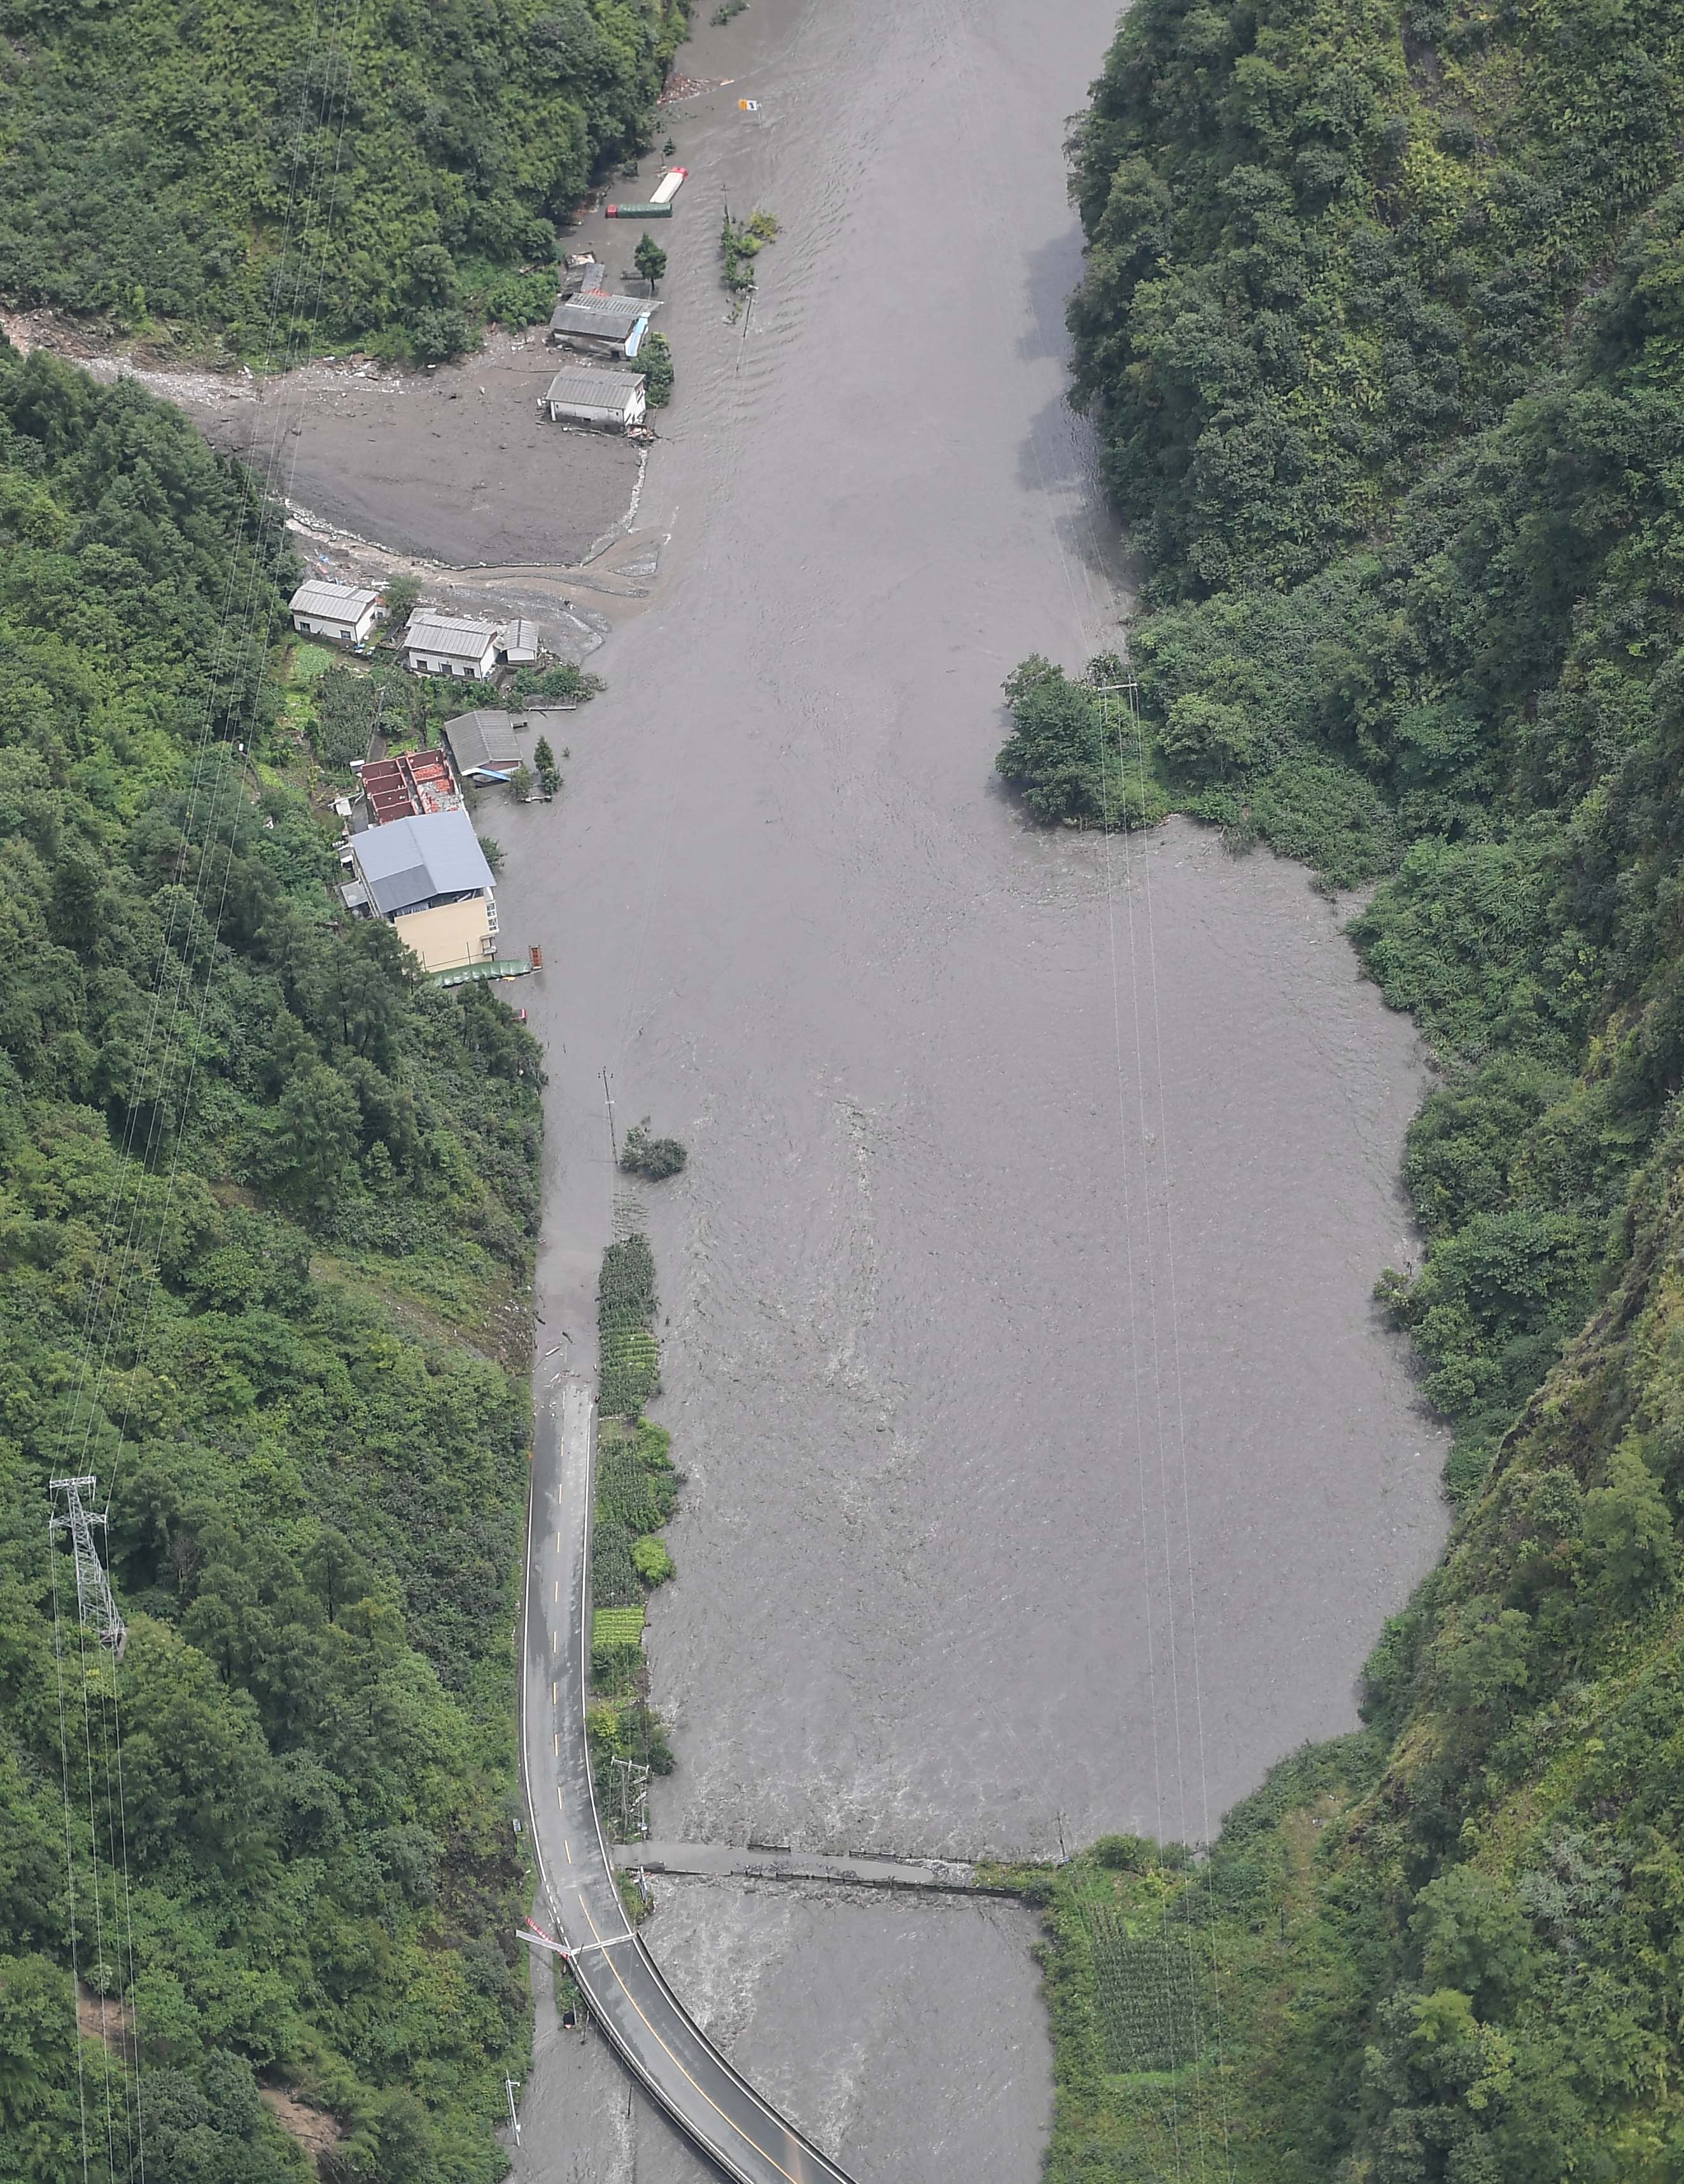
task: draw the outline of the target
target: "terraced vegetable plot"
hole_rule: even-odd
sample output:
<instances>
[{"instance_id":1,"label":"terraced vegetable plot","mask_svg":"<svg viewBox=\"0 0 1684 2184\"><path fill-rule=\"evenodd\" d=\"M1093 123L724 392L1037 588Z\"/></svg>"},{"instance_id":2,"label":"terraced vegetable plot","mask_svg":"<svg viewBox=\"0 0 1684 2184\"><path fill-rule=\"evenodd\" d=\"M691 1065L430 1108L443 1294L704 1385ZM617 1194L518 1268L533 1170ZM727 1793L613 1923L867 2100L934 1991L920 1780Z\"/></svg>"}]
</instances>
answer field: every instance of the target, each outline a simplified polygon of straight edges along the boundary
<instances>
[{"instance_id":1,"label":"terraced vegetable plot","mask_svg":"<svg viewBox=\"0 0 1684 2184\"><path fill-rule=\"evenodd\" d=\"M1116 1912L1097 1905L1087 1914L1098 1998L1099 2021L1107 2067L1117 2074L1179 2069L1195 2059L1199 2045L1199 2016L1196 1976L1188 1931L1180 1928L1142 1935L1131 1934Z\"/></svg>"},{"instance_id":2,"label":"terraced vegetable plot","mask_svg":"<svg viewBox=\"0 0 1684 2184\"><path fill-rule=\"evenodd\" d=\"M592 1647L615 1647L640 1646L645 1619L645 1609L641 1602L634 1606L597 1607L592 1615Z\"/></svg>"}]
</instances>

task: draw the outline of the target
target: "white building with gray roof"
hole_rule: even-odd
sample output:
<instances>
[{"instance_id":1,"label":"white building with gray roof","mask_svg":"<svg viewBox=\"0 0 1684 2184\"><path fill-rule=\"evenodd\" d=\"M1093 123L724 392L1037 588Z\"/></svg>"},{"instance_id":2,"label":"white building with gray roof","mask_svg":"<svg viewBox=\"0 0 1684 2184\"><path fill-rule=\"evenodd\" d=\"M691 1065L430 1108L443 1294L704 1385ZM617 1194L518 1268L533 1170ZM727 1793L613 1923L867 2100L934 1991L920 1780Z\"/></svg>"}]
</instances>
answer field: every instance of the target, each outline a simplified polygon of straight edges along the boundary
<instances>
[{"instance_id":1,"label":"white building with gray roof","mask_svg":"<svg viewBox=\"0 0 1684 2184\"><path fill-rule=\"evenodd\" d=\"M544 398L552 421L587 424L623 432L642 422L647 409L643 374L597 370L577 366L564 368L555 374Z\"/></svg>"},{"instance_id":2,"label":"white building with gray roof","mask_svg":"<svg viewBox=\"0 0 1684 2184\"><path fill-rule=\"evenodd\" d=\"M309 578L297 588L288 604L295 628L302 633L329 638L341 643L364 644L381 616L380 593L323 578Z\"/></svg>"},{"instance_id":3,"label":"white building with gray roof","mask_svg":"<svg viewBox=\"0 0 1684 2184\"><path fill-rule=\"evenodd\" d=\"M494 670L502 625L475 619L446 616L427 609L413 615L405 635L406 662L413 672L488 679Z\"/></svg>"}]
</instances>

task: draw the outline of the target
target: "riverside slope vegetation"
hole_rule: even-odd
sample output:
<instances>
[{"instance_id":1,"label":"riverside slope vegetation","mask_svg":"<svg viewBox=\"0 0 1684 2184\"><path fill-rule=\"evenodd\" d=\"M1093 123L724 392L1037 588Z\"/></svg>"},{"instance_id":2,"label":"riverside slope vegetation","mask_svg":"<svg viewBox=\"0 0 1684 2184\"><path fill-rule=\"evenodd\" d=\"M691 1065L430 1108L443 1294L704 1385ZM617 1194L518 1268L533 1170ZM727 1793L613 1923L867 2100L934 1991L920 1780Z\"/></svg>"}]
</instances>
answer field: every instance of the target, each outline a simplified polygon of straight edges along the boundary
<instances>
[{"instance_id":1,"label":"riverside slope vegetation","mask_svg":"<svg viewBox=\"0 0 1684 2184\"><path fill-rule=\"evenodd\" d=\"M395 360L437 360L459 353L486 315L521 323L547 315L554 297L555 230L606 165L643 149L649 109L686 25L686 0L380 0L373 6L252 5L250 0L125 0L123 6L75 6L61 0L0 0L0 296L99 317L116 331L258 359L353 342Z\"/></svg>"},{"instance_id":2,"label":"riverside slope vegetation","mask_svg":"<svg viewBox=\"0 0 1684 2184\"><path fill-rule=\"evenodd\" d=\"M1684 107L1684 18L1659 0L1338 0L1221 7L1142 0L1126 17L1072 145L1087 272L1071 308L1078 396L1098 417L1109 481L1149 557L1148 610L1131 639L1154 787L1228 832L1310 861L1331 883L1380 882L1354 930L1367 971L1431 1038L1444 1075L1409 1134L1406 1175L1427 1241L1424 1266L1381 1280L1457 1434L1448 1479L1459 1517L1444 1563L1387 1630L1368 1668L1362 1733L1292 1758L1229 1818L1208 1864L1128 1838L1100 1844L1053 1885L1048 1960L1059 2075L1053 2179L1223 2174L1267 2184L1673 2184L1684 2176L1684 1604L1678 1546L1684 1462L1684 189L1674 181ZM1016 678L1005 765L1052 817L1114 814L1116 773L1088 690L1034 662Z\"/></svg>"},{"instance_id":3,"label":"riverside slope vegetation","mask_svg":"<svg viewBox=\"0 0 1684 2184\"><path fill-rule=\"evenodd\" d=\"M511 1936L529 1897L519 1836L511 1648L528 1447L531 1264L537 1220L541 1076L536 1045L485 988L431 989L386 926L335 922L333 840L300 793L308 769L271 674L295 569L278 510L162 403L0 345L0 2174L34 2184L147 2174L181 2184L277 2184L312 2172L259 2100L259 2082L320 2110L339 2175L393 2184L472 2184L507 2167L491 2132L530 2040L529 1993ZM46 1549L48 1474L92 1471L111 1500L108 1557L130 1635L120 1675L77 1636L68 1557ZM131 2038L77 2048L69 1934L83 1982L132 2015Z\"/></svg>"}]
</instances>

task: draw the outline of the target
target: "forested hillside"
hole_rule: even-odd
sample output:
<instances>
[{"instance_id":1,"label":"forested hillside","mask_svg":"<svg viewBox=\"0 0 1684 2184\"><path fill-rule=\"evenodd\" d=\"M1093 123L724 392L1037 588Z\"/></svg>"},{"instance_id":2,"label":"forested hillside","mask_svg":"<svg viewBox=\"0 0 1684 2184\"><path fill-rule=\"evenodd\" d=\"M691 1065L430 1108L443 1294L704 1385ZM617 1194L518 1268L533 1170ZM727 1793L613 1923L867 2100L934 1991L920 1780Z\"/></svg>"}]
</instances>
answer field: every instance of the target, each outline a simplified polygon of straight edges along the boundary
<instances>
[{"instance_id":1,"label":"forested hillside","mask_svg":"<svg viewBox=\"0 0 1684 2184\"><path fill-rule=\"evenodd\" d=\"M1072 148L1089 267L1072 309L1079 393L1100 421L1110 482L1150 558L1149 609L1131 635L1144 722L1135 766L1242 846L1260 840L1314 863L1331 882L1381 881L1355 931L1367 970L1430 1038L1444 1076L1410 1133L1406 1173L1426 1242L1423 1265L1380 1279L1456 1433L1448 1483L1459 1513L1448 1560L1373 1656L1364 1735L1292 1761L1230 1819L1208 1867L1113 1841L1059 1885L1049 1981L1061 2041L1057 2178L1233 2175L1264 2184L1547 2184L1567 2177L1656 2184L1684 2177L1684 1609L1678 1547L1684 1485L1684 15L1658 1L1211 7L1144 0L1126 18ZM1052 816L1114 811L1118 772L1093 697L1042 666L1017 678L1006 763Z\"/></svg>"},{"instance_id":2,"label":"forested hillside","mask_svg":"<svg viewBox=\"0 0 1684 2184\"><path fill-rule=\"evenodd\" d=\"M536 1214L540 1077L535 1045L486 989L425 987L385 925L335 922L331 841L295 786L305 758L280 722L269 662L294 571L277 513L163 404L0 346L0 2175L38 2184L145 2175L181 2184L258 2184L309 2172L258 2095L291 2092L336 2147L337 2174L403 2184L493 2178L505 2164L490 2135L528 2035L525 1971L511 1960L521 1894L510 1646L525 1466L528 1282ZM69 1555L47 1548L48 1475L92 1472L110 1497L108 1560L130 1635L119 1672L78 1635ZM89 2025L105 1992L110 2041L75 2043L71 1931Z\"/></svg>"},{"instance_id":3,"label":"forested hillside","mask_svg":"<svg viewBox=\"0 0 1684 2184\"><path fill-rule=\"evenodd\" d=\"M547 314L554 296L555 227L605 164L638 150L666 67L686 27L686 0L342 0L325 8L233 0L136 0L87 8L58 0L0 0L0 298L99 315L114 328L209 348L218 337L253 360L355 342L399 360L454 355L486 313L520 320Z\"/></svg>"}]
</instances>

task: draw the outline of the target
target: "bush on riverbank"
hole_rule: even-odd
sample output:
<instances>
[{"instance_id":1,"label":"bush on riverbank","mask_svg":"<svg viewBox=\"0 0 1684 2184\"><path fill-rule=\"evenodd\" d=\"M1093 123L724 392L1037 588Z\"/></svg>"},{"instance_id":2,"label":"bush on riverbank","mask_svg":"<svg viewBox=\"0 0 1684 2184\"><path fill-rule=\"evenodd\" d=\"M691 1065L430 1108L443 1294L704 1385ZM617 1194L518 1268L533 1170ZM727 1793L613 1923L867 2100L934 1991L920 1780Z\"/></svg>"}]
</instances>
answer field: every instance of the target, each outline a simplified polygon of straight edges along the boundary
<instances>
[{"instance_id":1,"label":"bush on riverbank","mask_svg":"<svg viewBox=\"0 0 1684 2184\"><path fill-rule=\"evenodd\" d=\"M1075 680L1038 655L1021 662L1003 685L1013 733L994 762L999 775L1020 790L1025 807L1038 820L1111 827L1133 827L1158 823L1169 808L1146 762L1146 747L1122 694L1106 687L1121 677L1114 660L1096 660L1083 677Z\"/></svg>"},{"instance_id":2,"label":"bush on riverbank","mask_svg":"<svg viewBox=\"0 0 1684 2184\"><path fill-rule=\"evenodd\" d=\"M1411 1129L1406 1167L1426 1263L1381 1281L1458 1432L1449 1473L1460 1511L1446 1562L1383 1635L1367 1669L1368 1735L1299 1755L1230 1816L1207 1868L1115 1879L1079 1864L1055 1906L1048 1978L1060 2050L1053 2177L1162 2170L1200 2130L1246 2184L1663 2181L1684 2170L1684 2050L1668 1967L1684 1947L1684 1898L1664 1880L1684 1854L1676 1630L1684 1440L1677 1256L1684 1243L1684 946L1673 909L1684 881L1684 587L1677 581L1677 476L1684 459L1684 198L1665 149L1684 100L1684 53L1666 11L1299 10L1273 1L1225 17L1147 0L1128 16L1074 144L1088 271L1072 309L1080 393L1099 406L1109 476L1152 561L1153 606L1132 640L1153 751L1189 808L1247 839L1314 861L1328 883L1382 882L1353 930L1366 971L1431 1038L1445 1077ZM1095 1939L1108 1918L1194 1944L1196 2021L1182 2017L1173 2071L1153 2072L1117 2031ZM1049 794L1083 732L1081 704L1043 694Z\"/></svg>"},{"instance_id":3,"label":"bush on riverbank","mask_svg":"<svg viewBox=\"0 0 1684 2184\"><path fill-rule=\"evenodd\" d=\"M651 333L639 359L646 378L646 398L649 408L659 409L670 405L675 387L675 371L670 342L664 335Z\"/></svg>"}]
</instances>

